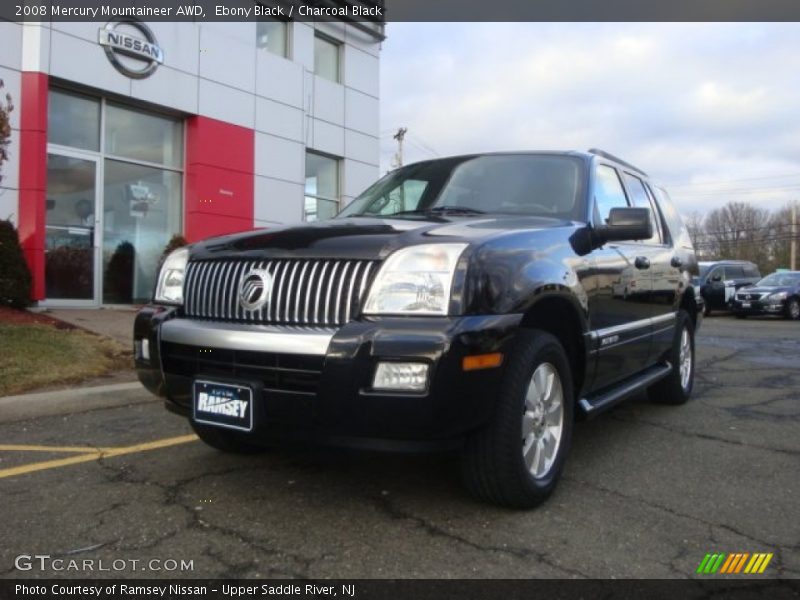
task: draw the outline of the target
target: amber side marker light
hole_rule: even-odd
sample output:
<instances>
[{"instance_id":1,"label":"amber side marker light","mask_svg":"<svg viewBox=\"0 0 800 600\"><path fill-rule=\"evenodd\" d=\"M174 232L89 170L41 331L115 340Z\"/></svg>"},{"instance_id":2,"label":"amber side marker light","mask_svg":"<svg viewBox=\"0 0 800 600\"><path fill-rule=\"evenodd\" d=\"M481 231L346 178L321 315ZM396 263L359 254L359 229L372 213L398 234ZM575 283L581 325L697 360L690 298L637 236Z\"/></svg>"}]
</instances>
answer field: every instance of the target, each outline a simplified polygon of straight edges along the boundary
<instances>
[{"instance_id":1,"label":"amber side marker light","mask_svg":"<svg viewBox=\"0 0 800 600\"><path fill-rule=\"evenodd\" d=\"M463 371L469 371L476 370L499 367L502 363L503 359L503 353L491 353L489 354L475 355L463 357L462 365Z\"/></svg>"}]
</instances>

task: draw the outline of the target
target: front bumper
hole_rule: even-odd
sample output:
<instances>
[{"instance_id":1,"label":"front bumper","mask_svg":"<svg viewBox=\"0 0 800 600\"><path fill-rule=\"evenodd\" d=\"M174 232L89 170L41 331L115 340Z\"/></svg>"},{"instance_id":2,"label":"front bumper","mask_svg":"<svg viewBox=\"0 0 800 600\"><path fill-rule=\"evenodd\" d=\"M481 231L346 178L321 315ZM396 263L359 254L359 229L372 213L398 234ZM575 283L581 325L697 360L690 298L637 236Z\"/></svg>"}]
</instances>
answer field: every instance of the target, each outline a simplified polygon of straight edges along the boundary
<instances>
[{"instance_id":1,"label":"front bumper","mask_svg":"<svg viewBox=\"0 0 800 600\"><path fill-rule=\"evenodd\" d=\"M779 315L784 313L785 309L785 300L781 300L777 302L767 302L760 300L753 300L749 301L749 306L743 306L743 301L734 298L731 303L731 309L735 314L756 315Z\"/></svg>"},{"instance_id":2,"label":"front bumper","mask_svg":"<svg viewBox=\"0 0 800 600\"><path fill-rule=\"evenodd\" d=\"M256 424L249 436L253 441L274 442L286 440L309 441L355 446L408 449L455 445L467 434L490 419L503 371L502 367L464 372L462 365L464 356L508 351L522 315L476 316L449 318L379 318L352 322L336 330L266 326L251 324L213 322L182 318L179 309L148 305L137 316L134 329L137 371L141 381L152 393L165 397L168 409L190 415L192 382L196 376L225 382L245 383L255 388ZM429 364L428 388L423 392L388 392L371 389L374 374L379 361L415 361ZM149 340L150 360L145 360L141 353L141 339Z\"/></svg>"}]
</instances>

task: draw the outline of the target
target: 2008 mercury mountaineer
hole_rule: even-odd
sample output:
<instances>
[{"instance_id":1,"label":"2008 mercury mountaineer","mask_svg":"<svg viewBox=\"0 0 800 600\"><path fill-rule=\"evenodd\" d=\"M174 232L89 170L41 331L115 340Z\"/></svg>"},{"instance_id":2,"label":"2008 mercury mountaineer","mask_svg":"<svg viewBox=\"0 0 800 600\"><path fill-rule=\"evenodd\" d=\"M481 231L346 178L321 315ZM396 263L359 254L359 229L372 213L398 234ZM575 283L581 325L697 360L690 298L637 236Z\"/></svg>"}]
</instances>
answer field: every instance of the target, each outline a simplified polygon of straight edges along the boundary
<instances>
[{"instance_id":1,"label":"2008 mercury mountaineer","mask_svg":"<svg viewBox=\"0 0 800 600\"><path fill-rule=\"evenodd\" d=\"M462 448L465 484L480 498L508 506L531 507L548 497L564 468L575 417L595 414L643 389L656 401L679 405L691 396L694 371L694 334L701 318L691 281L698 269L688 233L667 194L637 168L600 150L585 152L543 152L473 155L433 160L402 167L380 179L332 220L208 239L170 253L162 265L152 303L140 310L135 323L135 355L139 378L149 390L166 398L167 409L187 416L201 440L225 452L251 452L272 444L292 440L388 449Z\"/></svg>"}]
</instances>

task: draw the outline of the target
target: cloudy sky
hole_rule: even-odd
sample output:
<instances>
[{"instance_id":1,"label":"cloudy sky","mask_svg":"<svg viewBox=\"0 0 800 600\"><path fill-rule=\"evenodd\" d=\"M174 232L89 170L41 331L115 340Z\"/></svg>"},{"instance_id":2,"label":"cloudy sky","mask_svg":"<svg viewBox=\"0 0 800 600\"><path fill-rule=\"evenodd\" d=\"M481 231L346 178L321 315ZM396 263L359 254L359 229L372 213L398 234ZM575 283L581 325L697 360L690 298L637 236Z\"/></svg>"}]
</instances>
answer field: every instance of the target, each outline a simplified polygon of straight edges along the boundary
<instances>
[{"instance_id":1,"label":"cloudy sky","mask_svg":"<svg viewBox=\"0 0 800 600\"><path fill-rule=\"evenodd\" d=\"M523 149L585 149L597 146L631 161L667 187L683 213L705 212L730 200L745 200L772 210L800 197L800 24L691 24L389 23L381 61L381 153L383 171L390 167L397 144L391 137L399 126L408 127L405 162L464 152Z\"/></svg>"}]
</instances>

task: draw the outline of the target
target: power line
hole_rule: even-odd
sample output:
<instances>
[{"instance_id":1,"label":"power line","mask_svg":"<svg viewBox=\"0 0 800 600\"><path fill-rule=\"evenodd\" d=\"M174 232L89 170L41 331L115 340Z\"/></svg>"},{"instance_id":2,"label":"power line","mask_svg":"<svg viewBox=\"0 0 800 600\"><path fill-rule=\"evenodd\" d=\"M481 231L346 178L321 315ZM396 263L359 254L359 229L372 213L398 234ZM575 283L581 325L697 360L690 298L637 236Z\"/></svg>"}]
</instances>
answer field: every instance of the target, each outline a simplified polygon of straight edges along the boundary
<instances>
[{"instance_id":1,"label":"power line","mask_svg":"<svg viewBox=\"0 0 800 600\"><path fill-rule=\"evenodd\" d=\"M778 179L800 177L800 173L793 173L791 174L777 175L758 177L734 179L723 181L690 182L676 183L665 183L665 185L671 188L680 187L691 187L711 185L712 186L751 181L756 181L774 179Z\"/></svg>"},{"instance_id":2,"label":"power line","mask_svg":"<svg viewBox=\"0 0 800 600\"><path fill-rule=\"evenodd\" d=\"M778 186L765 187L743 188L723 190L718 190L703 192L694 192L688 191L675 193L675 197L703 197L710 196L729 195L733 194L738 195L742 194L765 193L780 191L790 191L800 189L800 184L796 185Z\"/></svg>"}]
</instances>

